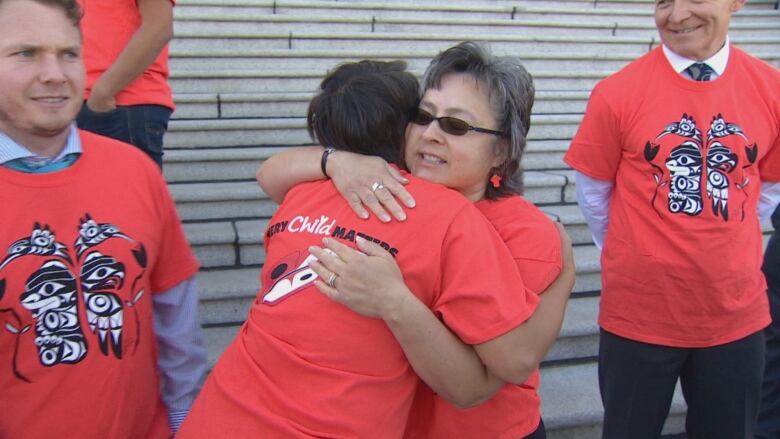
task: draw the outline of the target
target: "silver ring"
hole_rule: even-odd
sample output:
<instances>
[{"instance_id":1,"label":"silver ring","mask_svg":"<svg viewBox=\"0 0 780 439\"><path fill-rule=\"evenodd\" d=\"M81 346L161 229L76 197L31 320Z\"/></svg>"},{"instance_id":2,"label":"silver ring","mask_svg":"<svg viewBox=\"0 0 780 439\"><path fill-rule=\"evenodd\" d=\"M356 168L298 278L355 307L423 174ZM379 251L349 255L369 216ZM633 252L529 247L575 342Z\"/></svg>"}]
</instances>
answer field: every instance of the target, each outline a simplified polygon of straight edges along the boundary
<instances>
[{"instance_id":1,"label":"silver ring","mask_svg":"<svg viewBox=\"0 0 780 439\"><path fill-rule=\"evenodd\" d=\"M334 273L331 273L327 283L331 288L336 288L335 286L335 282L338 276Z\"/></svg>"},{"instance_id":2,"label":"silver ring","mask_svg":"<svg viewBox=\"0 0 780 439\"><path fill-rule=\"evenodd\" d=\"M371 189L372 193L375 192L380 189L384 188L383 182L377 181L372 184Z\"/></svg>"}]
</instances>

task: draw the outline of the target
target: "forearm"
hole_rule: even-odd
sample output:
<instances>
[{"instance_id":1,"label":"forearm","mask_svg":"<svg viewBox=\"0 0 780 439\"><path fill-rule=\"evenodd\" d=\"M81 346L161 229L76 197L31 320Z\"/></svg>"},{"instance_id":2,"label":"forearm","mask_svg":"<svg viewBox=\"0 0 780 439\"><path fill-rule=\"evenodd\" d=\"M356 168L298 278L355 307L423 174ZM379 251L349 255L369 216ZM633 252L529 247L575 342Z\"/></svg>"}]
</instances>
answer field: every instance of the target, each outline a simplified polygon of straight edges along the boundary
<instances>
[{"instance_id":1,"label":"forearm","mask_svg":"<svg viewBox=\"0 0 780 439\"><path fill-rule=\"evenodd\" d=\"M197 283L194 276L167 291L153 295L154 325L158 351L158 365L162 381L161 397L168 410L171 427L175 432L198 393L207 368L207 357L198 317Z\"/></svg>"},{"instance_id":2,"label":"forearm","mask_svg":"<svg viewBox=\"0 0 780 439\"><path fill-rule=\"evenodd\" d=\"M572 290L576 274L573 263L564 263L563 270L556 280L541 294L540 301L531 317L525 322L507 333L488 342L475 346L476 351L492 373L504 380L516 384L521 384L535 371L557 338L564 318L566 306Z\"/></svg>"},{"instance_id":3,"label":"forearm","mask_svg":"<svg viewBox=\"0 0 780 439\"><path fill-rule=\"evenodd\" d=\"M292 148L278 153L265 160L256 172L256 179L263 190L275 203L281 203L288 191L297 184L308 181L313 181L328 178L321 172L321 161L323 148L318 146Z\"/></svg>"},{"instance_id":4,"label":"forearm","mask_svg":"<svg viewBox=\"0 0 780 439\"><path fill-rule=\"evenodd\" d=\"M405 298L391 314L384 319L386 323L403 349L410 363L420 378L439 395L458 407L465 408L480 404L492 397L505 383L488 372L471 346L464 343L456 336L421 302L408 290Z\"/></svg>"},{"instance_id":5,"label":"forearm","mask_svg":"<svg viewBox=\"0 0 780 439\"><path fill-rule=\"evenodd\" d=\"M592 234L595 245L601 250L606 235L608 224L609 204L614 182L599 180L591 178L579 172L575 172L576 188L577 201Z\"/></svg>"},{"instance_id":6,"label":"forearm","mask_svg":"<svg viewBox=\"0 0 780 439\"><path fill-rule=\"evenodd\" d=\"M101 75L93 86L92 93L104 97L113 97L126 87L146 70L155 60L165 46L173 36L172 5L169 0L142 0L137 3L142 17L142 24L133 35L121 53L109 68Z\"/></svg>"}]
</instances>

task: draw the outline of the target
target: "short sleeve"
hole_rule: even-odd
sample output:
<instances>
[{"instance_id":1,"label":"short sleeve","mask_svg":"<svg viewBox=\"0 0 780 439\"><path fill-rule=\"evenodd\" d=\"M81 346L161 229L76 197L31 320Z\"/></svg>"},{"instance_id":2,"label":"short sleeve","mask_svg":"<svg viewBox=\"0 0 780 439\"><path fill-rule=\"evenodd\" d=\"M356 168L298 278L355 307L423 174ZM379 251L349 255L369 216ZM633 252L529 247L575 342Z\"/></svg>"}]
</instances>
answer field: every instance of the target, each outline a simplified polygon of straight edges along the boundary
<instances>
[{"instance_id":1,"label":"short sleeve","mask_svg":"<svg viewBox=\"0 0 780 439\"><path fill-rule=\"evenodd\" d=\"M602 90L601 83L592 92L582 121L574 138L564 158L565 162L576 170L593 178L608 181L614 181L616 176L623 148L621 138L619 119Z\"/></svg>"},{"instance_id":2,"label":"short sleeve","mask_svg":"<svg viewBox=\"0 0 780 439\"><path fill-rule=\"evenodd\" d=\"M778 121L778 129L779 134L775 141L774 145L770 146L769 150L759 162L759 170L761 181L767 181L776 182L780 181L780 121Z\"/></svg>"},{"instance_id":3,"label":"short sleeve","mask_svg":"<svg viewBox=\"0 0 780 439\"><path fill-rule=\"evenodd\" d=\"M522 323L530 317L538 302L538 297L526 288L517 271L514 260L495 230L473 205L469 205L455 216L447 231L442 247L440 295L434 299L433 310L440 315L446 325L468 344L483 343L504 334Z\"/></svg>"},{"instance_id":4,"label":"short sleeve","mask_svg":"<svg viewBox=\"0 0 780 439\"><path fill-rule=\"evenodd\" d=\"M152 293L164 292L184 281L196 273L199 266L185 235L175 205L163 180L160 178L152 183L157 187L155 193L158 197L159 211L161 215L160 222L163 228L160 237L158 253L154 267L151 267L150 286Z\"/></svg>"}]
</instances>

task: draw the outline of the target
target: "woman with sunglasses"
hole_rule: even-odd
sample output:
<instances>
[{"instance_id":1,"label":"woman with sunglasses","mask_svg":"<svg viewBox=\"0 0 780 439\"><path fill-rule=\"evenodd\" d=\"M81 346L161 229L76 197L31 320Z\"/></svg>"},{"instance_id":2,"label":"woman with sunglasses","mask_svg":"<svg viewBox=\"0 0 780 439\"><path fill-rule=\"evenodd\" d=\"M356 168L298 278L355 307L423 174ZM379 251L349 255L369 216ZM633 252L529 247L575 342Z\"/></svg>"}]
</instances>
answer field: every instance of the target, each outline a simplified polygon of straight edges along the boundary
<instances>
[{"instance_id":1,"label":"woman with sunglasses","mask_svg":"<svg viewBox=\"0 0 780 439\"><path fill-rule=\"evenodd\" d=\"M531 76L515 60L491 57L479 45L466 42L441 53L432 61L423 78L424 93L407 129L403 154L406 165L413 175L454 189L473 202L496 228L514 257L525 284L535 293L542 294L561 271L560 241L555 226L539 210L520 196L522 185L520 162L530 121L534 90ZM311 250L320 260L310 265L321 276L335 275L340 281L335 285L316 283L323 293L359 313L385 319L420 377L435 389L449 379L446 364L450 357L442 357L439 363L418 353L440 348L429 330L419 330L420 316L408 310L414 295L406 286L392 258L379 247L370 243L358 243L362 255L346 246L327 241L329 251ZM404 220L405 214L393 196L397 196L409 208L415 202L403 188L404 178L392 167L380 160L339 151L333 154L318 148L297 148L270 158L258 171L258 180L267 194L276 200L282 199L288 188L301 181L322 178L322 172L329 176L360 217L367 217L366 205L384 221L390 221L389 210L398 220ZM425 386L421 386L411 412L406 437L419 438L542 438L546 436L541 421L537 371L522 385L505 384L490 376L485 382L480 402L499 392L482 406L460 410ZM536 346L516 346L517 351L530 352L529 357L537 366L558 335L570 289L552 287L542 295L539 307L523 328L536 330ZM573 274L573 262L567 261L563 277ZM437 319L426 319L432 325L445 325ZM404 322L416 330L403 333Z\"/></svg>"}]
</instances>

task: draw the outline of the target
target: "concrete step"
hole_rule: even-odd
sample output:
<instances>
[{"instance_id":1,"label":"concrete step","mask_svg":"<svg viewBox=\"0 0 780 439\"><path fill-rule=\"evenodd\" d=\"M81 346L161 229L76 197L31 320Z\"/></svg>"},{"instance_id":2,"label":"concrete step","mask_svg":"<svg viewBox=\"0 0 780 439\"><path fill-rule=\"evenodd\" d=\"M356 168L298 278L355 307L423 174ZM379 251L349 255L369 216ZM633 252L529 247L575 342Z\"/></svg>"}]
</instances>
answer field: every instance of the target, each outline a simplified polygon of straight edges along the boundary
<instances>
[{"instance_id":1,"label":"concrete step","mask_svg":"<svg viewBox=\"0 0 780 439\"><path fill-rule=\"evenodd\" d=\"M601 425L603 417L603 410L598 385L597 366L595 362L543 367L541 373L540 395L542 402L542 415L549 439L601 439ZM673 400L670 414L663 431L664 435L684 433L685 402L678 384Z\"/></svg>"},{"instance_id":2,"label":"concrete step","mask_svg":"<svg viewBox=\"0 0 780 439\"><path fill-rule=\"evenodd\" d=\"M288 148L286 147L269 147L265 146L255 147L222 148L167 149L164 156L164 173L166 180L170 183L251 180L255 178L256 171L263 161L271 155ZM522 160L524 168L530 170L559 170L568 166L561 160L569 144L569 140L531 140L528 145Z\"/></svg>"},{"instance_id":3,"label":"concrete step","mask_svg":"<svg viewBox=\"0 0 780 439\"><path fill-rule=\"evenodd\" d=\"M203 272L198 275L200 294L200 319L207 332L214 334L230 333L243 323L256 297L259 286L260 267L246 269L237 269ZM598 297L593 297L574 294L567 305L566 316L558 339L545 358L545 364L554 364L562 361L594 359L598 354L598 337L599 329L597 324L598 304ZM210 337L219 339L209 344L209 351L220 353L226 345L220 343L221 335Z\"/></svg>"},{"instance_id":4,"label":"concrete step","mask_svg":"<svg viewBox=\"0 0 780 439\"><path fill-rule=\"evenodd\" d=\"M295 145L310 144L312 140L306 129L305 117L293 118L231 119L183 120L172 120L169 125L169 130L166 134L166 148L172 149L181 148L218 147L271 145ZM575 133L582 116L578 114L572 115L542 115L532 116L532 127L529 132L529 140L561 140L570 139Z\"/></svg>"},{"instance_id":5,"label":"concrete step","mask_svg":"<svg viewBox=\"0 0 780 439\"><path fill-rule=\"evenodd\" d=\"M423 18L407 17L349 17L312 15L272 15L255 11L211 13L191 9L183 10L179 7L174 10L176 18L175 33L217 32L228 28L236 32L309 32L314 31L334 34L357 32L379 32L400 33L406 35L453 33L492 35L534 36L545 35L570 36L619 36L657 38L658 33L652 19L639 23L624 23L619 21L603 22L593 22L589 20L574 20L561 17L549 17L543 20L539 19L504 18L490 19L467 17L431 17ZM771 20L754 20L732 23L729 34L732 38L769 37L777 36L780 23Z\"/></svg>"},{"instance_id":6,"label":"concrete step","mask_svg":"<svg viewBox=\"0 0 780 439\"><path fill-rule=\"evenodd\" d=\"M277 206L265 195L254 180L249 181L233 181L177 183L169 184L170 191L177 205L178 211L183 221L188 222L225 218L232 219L250 219L271 217ZM534 203L548 205L574 202L574 184L571 171L557 170L553 171L526 171L524 176L525 180L525 196Z\"/></svg>"},{"instance_id":7,"label":"concrete step","mask_svg":"<svg viewBox=\"0 0 780 439\"><path fill-rule=\"evenodd\" d=\"M653 8L649 3L646 9L628 8L608 8L598 9L586 6L545 5L542 1L517 5L473 3L411 2L382 2L300 1L291 0L283 1L251 0L216 1L212 0L186 0L177 3L177 9L196 10L203 14L238 13L263 13L281 15L314 14L326 16L353 17L365 16L382 17L405 17L412 16L420 18L468 16L474 18L538 18L543 19L548 15L565 16L570 19L610 22L618 21L626 23L645 21L652 18ZM780 16L780 11L769 9L757 9L750 8L741 11L732 18L735 22L756 19L768 20L773 17Z\"/></svg>"},{"instance_id":8,"label":"concrete step","mask_svg":"<svg viewBox=\"0 0 780 439\"><path fill-rule=\"evenodd\" d=\"M175 94L192 93L211 93L312 92L316 89L329 68L334 68L335 64L319 70L308 69L298 70L278 70L274 69L248 70L232 70L228 69L171 71L170 82ZM536 89L548 91L590 91L597 82L614 72L610 70L596 69L576 72L555 70L529 70L533 75ZM409 69L414 74L421 75L423 70Z\"/></svg>"},{"instance_id":9,"label":"concrete step","mask_svg":"<svg viewBox=\"0 0 780 439\"><path fill-rule=\"evenodd\" d=\"M299 69L309 69L317 71L327 71L342 63L363 59L386 60L405 60L411 72L424 71L431 59L441 51L453 45L448 42L438 42L433 49L371 50L353 49L349 50L307 49L266 49L258 45L253 49L227 46L222 49L209 50L203 49L176 50L175 46L171 48L169 64L172 72L181 72L211 70L218 71L229 65L233 70L246 71L268 69L291 71ZM519 57L527 69L532 73L544 69L572 72L576 71L603 70L616 71L645 52L638 50L631 52L604 52L600 53L551 51L545 52L519 52L508 47L492 51L497 55L511 55ZM780 57L776 52L754 54L773 63ZM409 47L405 44L400 43L395 47Z\"/></svg>"},{"instance_id":10,"label":"concrete step","mask_svg":"<svg viewBox=\"0 0 780 439\"><path fill-rule=\"evenodd\" d=\"M172 119L200 119L241 118L285 117L305 117L310 99L314 96L314 92L300 92L278 93L182 93L174 96L177 107ZM549 91L541 90L536 92L535 103L533 108L534 114L583 114L590 93L586 91Z\"/></svg>"},{"instance_id":11,"label":"concrete step","mask_svg":"<svg viewBox=\"0 0 780 439\"><path fill-rule=\"evenodd\" d=\"M314 92L298 92L280 93L270 92L268 93L182 93L174 96L177 106L176 110L172 117L176 120L183 119L257 118L305 117L310 99L314 96ZM552 91L538 90L536 94L533 110L534 114L583 114L589 95L588 91Z\"/></svg>"},{"instance_id":12,"label":"concrete step","mask_svg":"<svg viewBox=\"0 0 780 439\"><path fill-rule=\"evenodd\" d=\"M259 48L293 50L299 49L312 50L347 50L374 51L396 50L400 41L419 51L438 51L464 40L490 41L492 50L497 53L579 52L600 54L609 53L619 53L636 58L659 43L656 35L639 37L615 36L550 35L524 35L510 34L450 32L415 34L393 32L318 32L314 29L303 31L281 29L271 32L263 32L235 29L230 22L217 29L179 29L171 46L172 56L203 51L214 53L221 51L235 52L240 51L254 52ZM780 37L737 37L734 42L750 52L777 52L780 47Z\"/></svg>"}]
</instances>

